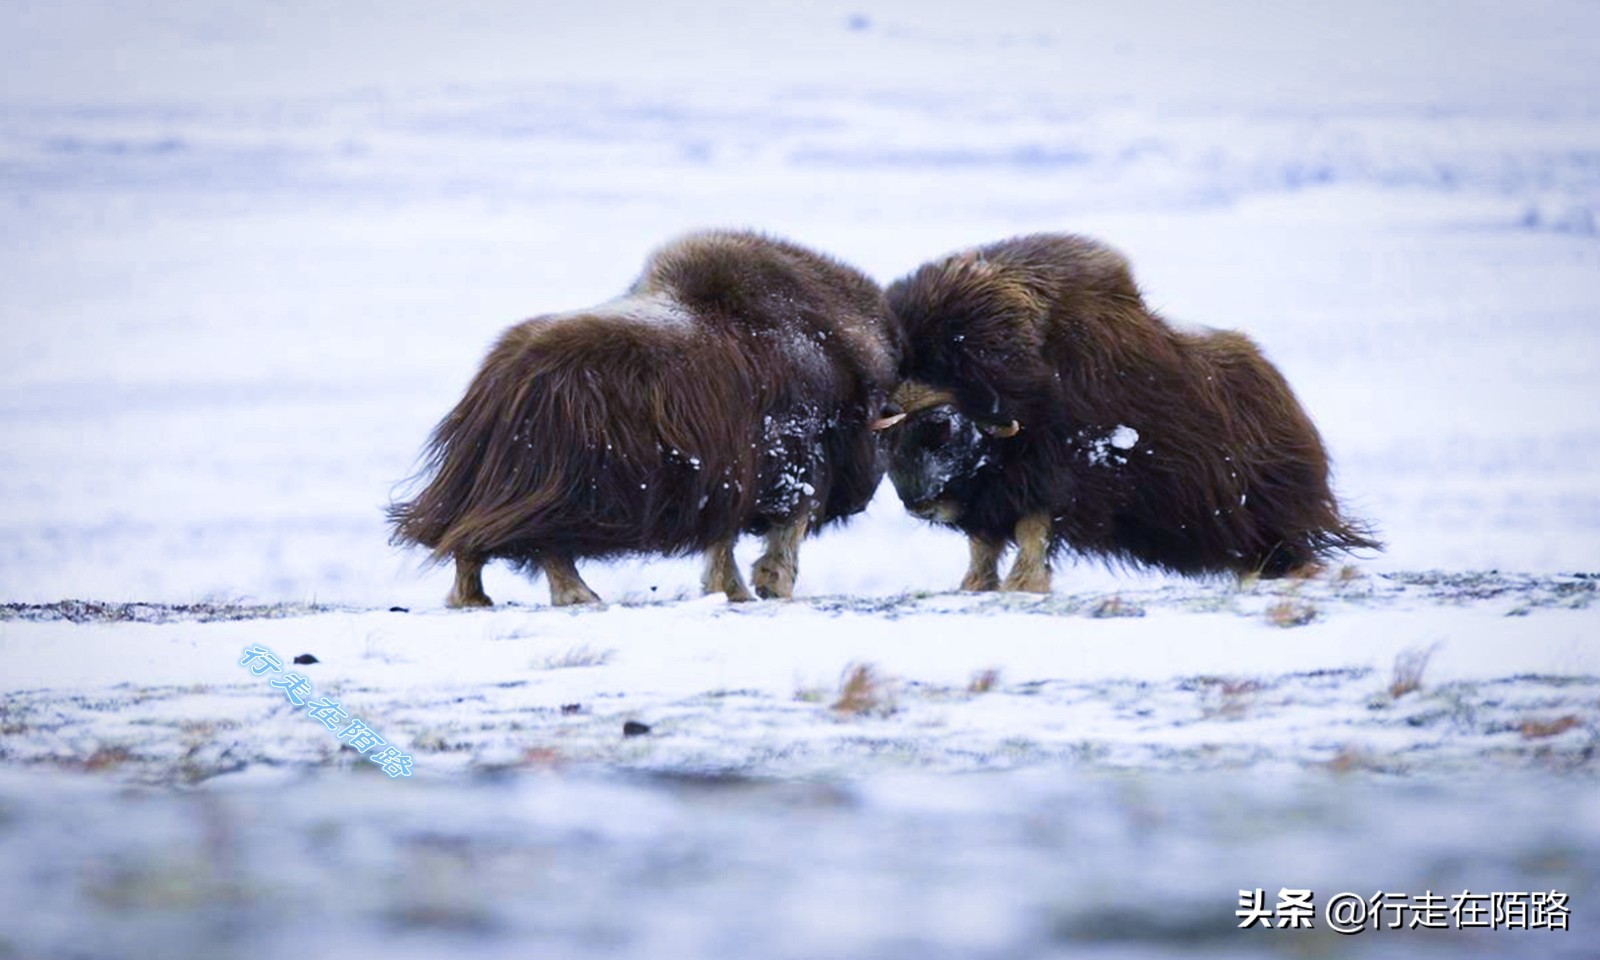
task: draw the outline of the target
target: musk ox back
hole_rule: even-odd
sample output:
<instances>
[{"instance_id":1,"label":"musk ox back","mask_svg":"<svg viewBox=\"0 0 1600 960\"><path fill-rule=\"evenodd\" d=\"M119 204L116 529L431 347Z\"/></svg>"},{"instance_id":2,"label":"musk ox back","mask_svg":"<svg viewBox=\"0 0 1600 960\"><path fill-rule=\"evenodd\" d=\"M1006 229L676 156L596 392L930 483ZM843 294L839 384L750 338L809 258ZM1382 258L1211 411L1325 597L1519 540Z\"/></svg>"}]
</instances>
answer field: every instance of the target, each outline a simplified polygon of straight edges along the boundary
<instances>
[{"instance_id":1,"label":"musk ox back","mask_svg":"<svg viewBox=\"0 0 1600 960\"><path fill-rule=\"evenodd\" d=\"M1363 524L1343 518L1329 485L1329 464L1320 436L1283 378L1246 336L1231 332L1180 333L1146 307L1123 256L1098 242L1078 236L1036 235L1000 242L925 265L887 290L891 309L904 328L903 383L894 397L903 414L880 423L891 432L891 480L912 513L967 532L972 560L963 589L1049 590L1049 558L1058 549L1191 575L1226 572L1274 577L1311 569L1334 550L1382 547ZM998 580L998 556L1015 541L1019 556L1004 584Z\"/></svg>"},{"instance_id":2,"label":"musk ox back","mask_svg":"<svg viewBox=\"0 0 1600 960\"><path fill-rule=\"evenodd\" d=\"M765 534L769 543L752 576L761 596L790 596L799 541L806 533L864 509L884 472L884 457L870 425L893 383L898 351L887 308L877 284L847 266L787 242L745 232L704 232L658 249L624 297L591 309L533 319L511 328L496 342L462 399L431 435L421 493L389 509L396 544L427 546L436 560L454 559L457 578L450 605L488 605L479 572L496 557L548 576L555 605L598 600L577 574L574 560L637 553L707 555L704 586L737 600L750 599L731 552L740 533Z\"/></svg>"}]
</instances>

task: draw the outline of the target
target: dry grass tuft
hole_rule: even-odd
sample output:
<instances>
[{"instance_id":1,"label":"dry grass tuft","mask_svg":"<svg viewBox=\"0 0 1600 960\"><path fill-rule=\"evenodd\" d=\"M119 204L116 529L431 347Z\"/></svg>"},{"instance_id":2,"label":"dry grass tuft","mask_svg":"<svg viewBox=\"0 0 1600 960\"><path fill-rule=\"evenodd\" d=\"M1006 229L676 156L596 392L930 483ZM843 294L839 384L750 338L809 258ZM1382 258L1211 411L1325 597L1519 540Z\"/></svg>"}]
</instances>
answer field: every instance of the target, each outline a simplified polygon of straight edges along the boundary
<instances>
[{"instance_id":1,"label":"dry grass tuft","mask_svg":"<svg viewBox=\"0 0 1600 960\"><path fill-rule=\"evenodd\" d=\"M0 702L0 736L22 735L30 732L30 727L23 719L23 711L15 710L5 702Z\"/></svg>"},{"instance_id":2,"label":"dry grass tuft","mask_svg":"<svg viewBox=\"0 0 1600 960\"><path fill-rule=\"evenodd\" d=\"M983 694L991 691L1000 683L1000 673L998 669L990 667L973 673L967 686L967 692L971 694Z\"/></svg>"},{"instance_id":3,"label":"dry grass tuft","mask_svg":"<svg viewBox=\"0 0 1600 960\"><path fill-rule=\"evenodd\" d=\"M821 703L828 697L828 691L821 687L815 687L797 686L793 695L793 699L798 702L813 703Z\"/></svg>"},{"instance_id":4,"label":"dry grass tuft","mask_svg":"<svg viewBox=\"0 0 1600 960\"><path fill-rule=\"evenodd\" d=\"M1525 739L1536 739L1554 737L1583 724L1583 720L1576 715L1569 714L1550 721L1542 721L1530 719L1524 720L1520 725L1521 736Z\"/></svg>"},{"instance_id":5,"label":"dry grass tuft","mask_svg":"<svg viewBox=\"0 0 1600 960\"><path fill-rule=\"evenodd\" d=\"M1364 748L1352 745L1344 745L1326 764L1327 769L1336 775L1344 775L1362 771L1378 771L1384 769L1376 757Z\"/></svg>"},{"instance_id":6,"label":"dry grass tuft","mask_svg":"<svg viewBox=\"0 0 1600 960\"><path fill-rule=\"evenodd\" d=\"M519 766L537 769L558 769L564 765L565 759L559 751L552 747L527 747L519 759Z\"/></svg>"},{"instance_id":7,"label":"dry grass tuft","mask_svg":"<svg viewBox=\"0 0 1600 960\"><path fill-rule=\"evenodd\" d=\"M1438 645L1434 645L1423 650L1407 649L1398 654L1395 661L1391 683L1387 691L1390 697L1396 700L1405 695L1420 689L1422 676L1429 660Z\"/></svg>"},{"instance_id":8,"label":"dry grass tuft","mask_svg":"<svg viewBox=\"0 0 1600 960\"><path fill-rule=\"evenodd\" d=\"M1095 618L1138 617L1146 616L1144 608L1133 602L1123 600L1120 596L1114 595L1103 600L1090 610L1088 616Z\"/></svg>"},{"instance_id":9,"label":"dry grass tuft","mask_svg":"<svg viewBox=\"0 0 1600 960\"><path fill-rule=\"evenodd\" d=\"M842 676L838 698L831 706L835 712L854 716L885 715L893 713L896 707L893 686L889 680L881 676L873 665L865 663L855 663L847 666Z\"/></svg>"},{"instance_id":10,"label":"dry grass tuft","mask_svg":"<svg viewBox=\"0 0 1600 960\"><path fill-rule=\"evenodd\" d=\"M1235 718L1244 716L1256 697L1263 689L1260 682L1250 679L1226 680L1219 686L1220 700L1217 713L1222 717Z\"/></svg>"},{"instance_id":11,"label":"dry grass tuft","mask_svg":"<svg viewBox=\"0 0 1600 960\"><path fill-rule=\"evenodd\" d=\"M533 669L549 670L599 666L609 663L616 651L612 649L595 650L585 643L568 649L562 653L549 656L532 664Z\"/></svg>"},{"instance_id":12,"label":"dry grass tuft","mask_svg":"<svg viewBox=\"0 0 1600 960\"><path fill-rule=\"evenodd\" d=\"M1269 624L1285 629L1302 626L1312 623L1319 615L1318 607L1308 601L1292 598L1285 598L1267 608L1264 617Z\"/></svg>"},{"instance_id":13,"label":"dry grass tuft","mask_svg":"<svg viewBox=\"0 0 1600 960\"><path fill-rule=\"evenodd\" d=\"M92 772L113 769L122 765L131 759L131 753L125 748L120 746L102 747L98 748L83 761L83 769Z\"/></svg>"},{"instance_id":14,"label":"dry grass tuft","mask_svg":"<svg viewBox=\"0 0 1600 960\"><path fill-rule=\"evenodd\" d=\"M1193 682L1200 694L1202 716L1211 719L1238 719L1246 715L1258 696L1265 688L1262 683L1254 679L1217 677L1200 677Z\"/></svg>"},{"instance_id":15,"label":"dry grass tuft","mask_svg":"<svg viewBox=\"0 0 1600 960\"><path fill-rule=\"evenodd\" d=\"M1292 583L1301 583L1320 578L1326 571L1326 565L1319 562L1309 562L1289 572L1286 579Z\"/></svg>"}]
</instances>

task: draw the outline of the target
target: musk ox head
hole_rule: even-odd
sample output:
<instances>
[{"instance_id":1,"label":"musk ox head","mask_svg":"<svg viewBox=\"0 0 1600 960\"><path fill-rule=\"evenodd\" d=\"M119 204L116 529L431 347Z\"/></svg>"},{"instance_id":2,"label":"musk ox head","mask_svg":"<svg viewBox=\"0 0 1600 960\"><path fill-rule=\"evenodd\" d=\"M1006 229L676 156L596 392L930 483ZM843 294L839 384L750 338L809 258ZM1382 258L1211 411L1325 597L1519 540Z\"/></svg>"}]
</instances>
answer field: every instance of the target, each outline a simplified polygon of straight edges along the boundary
<instances>
[{"instance_id":1,"label":"musk ox head","mask_svg":"<svg viewBox=\"0 0 1600 960\"><path fill-rule=\"evenodd\" d=\"M960 412L953 394L910 382L896 392L892 406L872 425L884 434L889 455L889 477L908 512L924 519L953 524L961 518L978 474L995 460L996 446L1021 430L1016 422L1000 425L979 423Z\"/></svg>"}]
</instances>

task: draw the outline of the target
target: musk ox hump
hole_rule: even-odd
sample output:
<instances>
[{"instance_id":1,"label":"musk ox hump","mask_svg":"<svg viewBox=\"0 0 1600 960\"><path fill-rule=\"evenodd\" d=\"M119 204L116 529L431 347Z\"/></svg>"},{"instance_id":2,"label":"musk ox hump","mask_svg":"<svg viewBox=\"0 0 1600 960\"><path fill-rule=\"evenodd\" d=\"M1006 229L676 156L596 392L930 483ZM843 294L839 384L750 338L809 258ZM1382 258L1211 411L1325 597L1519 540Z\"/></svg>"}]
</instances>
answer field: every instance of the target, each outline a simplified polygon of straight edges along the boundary
<instances>
[{"instance_id":1,"label":"musk ox hump","mask_svg":"<svg viewBox=\"0 0 1600 960\"><path fill-rule=\"evenodd\" d=\"M699 328L699 319L679 301L665 292L644 292L627 294L592 307L543 315L533 319L538 324L582 323L598 320L608 320L640 325L651 328L662 328L686 331Z\"/></svg>"},{"instance_id":2,"label":"musk ox hump","mask_svg":"<svg viewBox=\"0 0 1600 960\"><path fill-rule=\"evenodd\" d=\"M900 335L878 285L859 271L832 258L784 240L749 231L710 230L687 235L654 251L631 290L634 294L663 293L682 303L706 324L737 337L771 332L790 349L803 344L794 359L814 353L820 363L836 362L866 378L875 389L887 391L893 384L900 351Z\"/></svg>"}]
</instances>

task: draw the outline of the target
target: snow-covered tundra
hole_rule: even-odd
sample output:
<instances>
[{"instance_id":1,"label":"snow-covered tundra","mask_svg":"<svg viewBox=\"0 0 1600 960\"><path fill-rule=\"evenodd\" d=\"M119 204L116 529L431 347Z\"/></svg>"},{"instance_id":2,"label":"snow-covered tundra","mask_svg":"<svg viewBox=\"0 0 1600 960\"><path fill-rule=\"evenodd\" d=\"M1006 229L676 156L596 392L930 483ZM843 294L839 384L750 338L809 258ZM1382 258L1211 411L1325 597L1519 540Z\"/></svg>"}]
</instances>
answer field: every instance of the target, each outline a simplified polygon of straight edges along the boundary
<instances>
[{"instance_id":1,"label":"snow-covered tundra","mask_svg":"<svg viewBox=\"0 0 1600 960\"><path fill-rule=\"evenodd\" d=\"M1015 957L1589 958L1600 901L1600 416L1600 83L1600 6L1590 2L1114 2L842 0L756 5L746 0L330 3L0 3L0 936L0 957L277 960L307 956L992 960ZM555 607L504 563L483 571L495 609L441 610L451 575L389 545L384 509L428 431L461 396L488 343L530 310L582 308L614 297L661 239L710 225L750 225L838 255L884 284L944 250L1045 230L1108 238L1135 263L1145 303L1171 321L1248 330L1317 421L1346 507L1382 528L1384 554L1309 580L1209 581L1060 560L1051 594L946 592L966 559L965 538L910 517L887 484L847 528L810 539L795 599L734 604L702 594L699 558L640 557L584 567L606 606ZM340 734L239 661L256 644L412 762ZM1329 930L1323 910L1339 892L1433 923L1430 904L1498 905L1448 929ZM1238 912L1302 889L1315 894L1315 929L1241 927ZM746 574L764 547L750 538L734 549Z\"/></svg>"}]
</instances>

